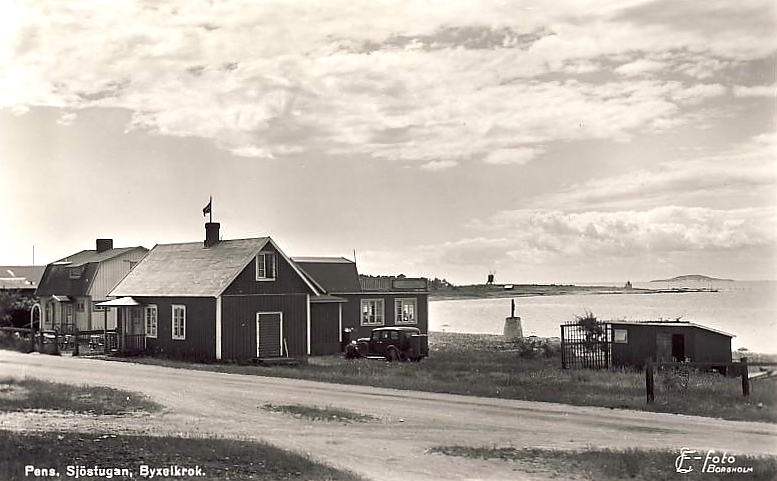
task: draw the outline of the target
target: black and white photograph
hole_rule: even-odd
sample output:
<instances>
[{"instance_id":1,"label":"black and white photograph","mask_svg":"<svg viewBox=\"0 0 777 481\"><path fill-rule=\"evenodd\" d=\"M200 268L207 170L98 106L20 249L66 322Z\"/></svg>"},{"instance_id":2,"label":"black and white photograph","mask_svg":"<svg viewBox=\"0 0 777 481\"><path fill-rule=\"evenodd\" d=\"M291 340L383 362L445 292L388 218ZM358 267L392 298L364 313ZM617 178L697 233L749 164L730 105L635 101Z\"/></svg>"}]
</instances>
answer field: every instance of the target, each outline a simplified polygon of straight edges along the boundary
<instances>
[{"instance_id":1,"label":"black and white photograph","mask_svg":"<svg viewBox=\"0 0 777 481\"><path fill-rule=\"evenodd\" d=\"M772 0L375 0L0 0L0 480L563 481L771 481L777 479L777 4Z\"/></svg>"}]
</instances>

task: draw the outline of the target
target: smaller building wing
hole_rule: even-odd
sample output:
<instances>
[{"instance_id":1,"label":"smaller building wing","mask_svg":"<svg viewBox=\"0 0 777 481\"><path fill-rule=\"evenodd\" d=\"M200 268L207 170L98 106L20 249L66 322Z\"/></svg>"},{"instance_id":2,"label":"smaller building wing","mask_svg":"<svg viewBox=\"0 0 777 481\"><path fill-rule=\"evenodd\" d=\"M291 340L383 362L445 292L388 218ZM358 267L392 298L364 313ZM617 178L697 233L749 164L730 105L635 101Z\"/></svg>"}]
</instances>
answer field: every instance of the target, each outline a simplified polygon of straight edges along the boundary
<instances>
[{"instance_id":1,"label":"smaller building wing","mask_svg":"<svg viewBox=\"0 0 777 481\"><path fill-rule=\"evenodd\" d=\"M342 257L293 257L292 260L310 277L328 292L333 293L358 292L361 290L356 265L353 261Z\"/></svg>"}]
</instances>

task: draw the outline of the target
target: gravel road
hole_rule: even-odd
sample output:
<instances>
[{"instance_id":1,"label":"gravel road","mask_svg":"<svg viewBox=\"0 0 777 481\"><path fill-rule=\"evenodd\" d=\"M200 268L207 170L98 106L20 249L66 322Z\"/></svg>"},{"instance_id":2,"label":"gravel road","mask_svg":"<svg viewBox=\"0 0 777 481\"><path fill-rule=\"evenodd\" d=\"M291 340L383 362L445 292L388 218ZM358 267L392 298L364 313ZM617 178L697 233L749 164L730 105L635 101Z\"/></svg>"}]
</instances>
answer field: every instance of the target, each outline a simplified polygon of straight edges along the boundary
<instances>
[{"instance_id":1,"label":"gravel road","mask_svg":"<svg viewBox=\"0 0 777 481\"><path fill-rule=\"evenodd\" d=\"M174 434L259 439L356 472L374 480L460 480L543 479L548 475L513 462L473 460L427 454L429 448L440 445L539 447L578 449L590 447L629 448L667 448L679 451L681 447L756 454L777 454L777 424L726 421L701 417L587 407L333 384L298 380L175 369L129 363L0 351L0 376L30 377L68 383L100 385L141 392L166 406L163 414L132 419L123 427L118 420L109 424L85 417L39 417L17 414L0 416L0 429L107 429L111 426L154 434ZM265 403L333 406L375 416L379 420L366 423L313 422L262 409Z\"/></svg>"}]
</instances>

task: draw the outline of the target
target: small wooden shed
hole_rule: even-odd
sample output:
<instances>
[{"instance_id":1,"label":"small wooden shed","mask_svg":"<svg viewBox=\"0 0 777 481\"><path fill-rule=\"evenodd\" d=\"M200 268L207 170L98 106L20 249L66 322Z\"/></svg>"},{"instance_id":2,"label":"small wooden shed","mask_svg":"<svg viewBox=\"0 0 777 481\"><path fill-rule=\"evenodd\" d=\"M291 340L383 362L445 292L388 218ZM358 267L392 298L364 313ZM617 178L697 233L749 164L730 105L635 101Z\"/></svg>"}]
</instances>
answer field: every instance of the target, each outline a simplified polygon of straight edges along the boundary
<instances>
[{"instance_id":1,"label":"small wooden shed","mask_svg":"<svg viewBox=\"0 0 777 481\"><path fill-rule=\"evenodd\" d=\"M659 321L643 322L609 321L612 329L611 359L614 366L631 366L642 367L648 357L656 362L690 361L695 362L713 362L730 363L732 359L731 340L735 335L715 329L687 321L673 321L669 322Z\"/></svg>"}]
</instances>

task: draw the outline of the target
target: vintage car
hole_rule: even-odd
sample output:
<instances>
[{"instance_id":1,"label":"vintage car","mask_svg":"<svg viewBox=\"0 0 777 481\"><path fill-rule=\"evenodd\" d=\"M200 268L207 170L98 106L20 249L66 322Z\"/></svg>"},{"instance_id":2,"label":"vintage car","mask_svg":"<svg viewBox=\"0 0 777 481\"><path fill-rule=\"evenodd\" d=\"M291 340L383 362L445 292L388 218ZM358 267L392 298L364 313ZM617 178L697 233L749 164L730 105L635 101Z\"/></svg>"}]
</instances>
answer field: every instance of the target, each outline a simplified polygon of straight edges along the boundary
<instances>
[{"instance_id":1,"label":"vintage car","mask_svg":"<svg viewBox=\"0 0 777 481\"><path fill-rule=\"evenodd\" d=\"M428 337L417 328L411 327L382 327L373 329L370 337L356 340L346 347L345 354L346 359L364 358L377 359L384 359L388 361L404 361L408 360L417 362L428 355Z\"/></svg>"}]
</instances>

